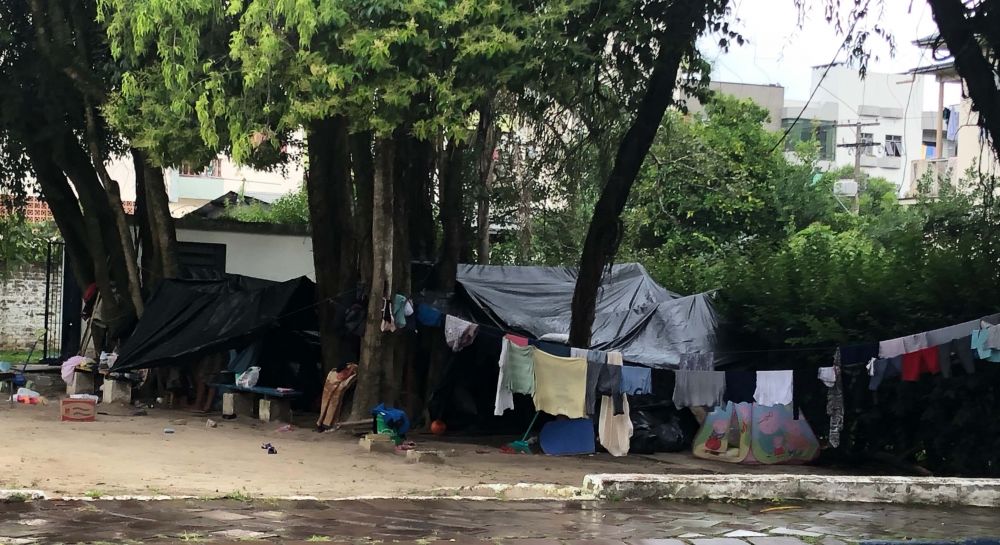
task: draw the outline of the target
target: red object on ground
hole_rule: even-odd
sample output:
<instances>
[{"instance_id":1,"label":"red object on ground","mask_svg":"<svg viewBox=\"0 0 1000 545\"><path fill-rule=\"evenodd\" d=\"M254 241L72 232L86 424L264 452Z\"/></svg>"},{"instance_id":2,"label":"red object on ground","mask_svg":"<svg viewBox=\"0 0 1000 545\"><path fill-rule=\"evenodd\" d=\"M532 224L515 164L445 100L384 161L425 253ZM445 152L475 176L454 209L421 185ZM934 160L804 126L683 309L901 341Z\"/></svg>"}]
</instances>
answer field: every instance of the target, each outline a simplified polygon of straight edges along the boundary
<instances>
[{"instance_id":1,"label":"red object on ground","mask_svg":"<svg viewBox=\"0 0 1000 545\"><path fill-rule=\"evenodd\" d=\"M431 425L430 429L431 429L432 434L440 436L444 434L447 428L445 423L440 420L434 420Z\"/></svg>"},{"instance_id":2,"label":"red object on ground","mask_svg":"<svg viewBox=\"0 0 1000 545\"><path fill-rule=\"evenodd\" d=\"M89 399L75 399L67 398L60 401L60 413L62 421L79 422L93 422L96 418L96 401Z\"/></svg>"}]
</instances>

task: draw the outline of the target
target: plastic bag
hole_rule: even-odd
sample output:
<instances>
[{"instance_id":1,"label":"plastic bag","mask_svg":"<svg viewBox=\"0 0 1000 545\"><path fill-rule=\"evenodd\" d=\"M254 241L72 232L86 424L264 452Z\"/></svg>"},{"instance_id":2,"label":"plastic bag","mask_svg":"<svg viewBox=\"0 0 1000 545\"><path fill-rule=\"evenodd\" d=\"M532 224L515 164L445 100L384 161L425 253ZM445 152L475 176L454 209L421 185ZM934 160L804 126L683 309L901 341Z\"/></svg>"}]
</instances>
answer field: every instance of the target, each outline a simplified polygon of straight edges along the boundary
<instances>
[{"instance_id":1,"label":"plastic bag","mask_svg":"<svg viewBox=\"0 0 1000 545\"><path fill-rule=\"evenodd\" d=\"M238 376L236 380L236 385L243 388L251 388L255 387L259 379L260 371L260 367L252 366Z\"/></svg>"},{"instance_id":2,"label":"plastic bag","mask_svg":"<svg viewBox=\"0 0 1000 545\"><path fill-rule=\"evenodd\" d=\"M630 451L634 453L651 454L657 452L678 452L687 449L690 445L691 438L685 433L679 417L675 412L662 418L650 411L639 410L632 412L633 432Z\"/></svg>"}]
</instances>

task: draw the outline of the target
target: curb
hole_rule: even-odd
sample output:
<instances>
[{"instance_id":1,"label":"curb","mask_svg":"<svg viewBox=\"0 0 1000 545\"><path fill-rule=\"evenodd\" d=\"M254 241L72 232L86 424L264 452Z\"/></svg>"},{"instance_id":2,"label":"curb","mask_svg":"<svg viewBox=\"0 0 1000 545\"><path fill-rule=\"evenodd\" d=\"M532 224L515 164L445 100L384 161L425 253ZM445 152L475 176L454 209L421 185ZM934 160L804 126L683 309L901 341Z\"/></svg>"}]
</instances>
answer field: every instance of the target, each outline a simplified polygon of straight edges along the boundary
<instances>
[{"instance_id":1,"label":"curb","mask_svg":"<svg viewBox=\"0 0 1000 545\"><path fill-rule=\"evenodd\" d=\"M1000 507L1000 479L983 479L916 477L782 475L751 475L745 474L713 475L602 474L585 476L583 491L599 499L625 500L681 499L690 500L730 500L769 501L777 498L810 501L974 506L979 507Z\"/></svg>"}]
</instances>

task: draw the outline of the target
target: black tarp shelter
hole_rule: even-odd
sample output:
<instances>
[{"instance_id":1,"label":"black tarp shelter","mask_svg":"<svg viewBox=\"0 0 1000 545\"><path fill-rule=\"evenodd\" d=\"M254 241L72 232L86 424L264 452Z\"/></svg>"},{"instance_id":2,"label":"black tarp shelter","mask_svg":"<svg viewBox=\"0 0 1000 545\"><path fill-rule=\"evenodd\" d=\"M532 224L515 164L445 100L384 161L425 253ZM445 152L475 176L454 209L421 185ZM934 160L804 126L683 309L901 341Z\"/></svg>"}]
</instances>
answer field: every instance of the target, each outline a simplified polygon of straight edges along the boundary
<instances>
[{"instance_id":1,"label":"black tarp shelter","mask_svg":"<svg viewBox=\"0 0 1000 545\"><path fill-rule=\"evenodd\" d=\"M315 284L306 277L278 282L237 275L230 275L220 280L164 280L146 304L143 316L121 350L113 370L120 371L175 365L188 362L205 354L246 346L265 335L281 330L316 330L318 326L315 307Z\"/></svg>"},{"instance_id":2,"label":"black tarp shelter","mask_svg":"<svg viewBox=\"0 0 1000 545\"><path fill-rule=\"evenodd\" d=\"M616 264L602 281L597 300L591 348L620 351L627 362L658 368L676 368L682 353L713 352L716 342L717 320L709 293L681 296L658 285L640 263ZM470 318L505 330L539 338L548 335L566 335L569 331L572 298L577 276L577 269L564 267L459 265L457 281L460 287L451 306L466 307Z\"/></svg>"}]
</instances>

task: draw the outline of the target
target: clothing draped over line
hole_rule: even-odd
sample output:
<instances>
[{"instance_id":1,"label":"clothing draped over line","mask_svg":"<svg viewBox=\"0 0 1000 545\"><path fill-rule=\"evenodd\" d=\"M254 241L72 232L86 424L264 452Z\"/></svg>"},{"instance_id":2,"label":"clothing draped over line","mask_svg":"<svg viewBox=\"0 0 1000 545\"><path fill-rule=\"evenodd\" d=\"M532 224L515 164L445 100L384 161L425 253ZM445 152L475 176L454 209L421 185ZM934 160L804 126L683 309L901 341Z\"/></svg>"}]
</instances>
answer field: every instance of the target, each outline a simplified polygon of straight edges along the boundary
<instances>
[{"instance_id":1,"label":"clothing draped over line","mask_svg":"<svg viewBox=\"0 0 1000 545\"><path fill-rule=\"evenodd\" d=\"M756 372L752 371L725 371L725 384L724 401L736 403L753 403L757 376Z\"/></svg>"},{"instance_id":2,"label":"clothing draped over line","mask_svg":"<svg viewBox=\"0 0 1000 545\"><path fill-rule=\"evenodd\" d=\"M478 329L478 325L450 315L446 315L444 331L446 343L455 353L472 344L475 339Z\"/></svg>"},{"instance_id":3,"label":"clothing draped over line","mask_svg":"<svg viewBox=\"0 0 1000 545\"><path fill-rule=\"evenodd\" d=\"M613 406L614 414L619 415L624 413L624 396L621 392L622 366L607 364L607 353L597 350L589 350L587 357L588 372L585 408L588 415L593 415L596 411L596 401L599 396L608 396L604 399L610 398Z\"/></svg>"},{"instance_id":4,"label":"clothing draped over line","mask_svg":"<svg viewBox=\"0 0 1000 545\"><path fill-rule=\"evenodd\" d=\"M832 369L833 375L833 385L828 387L827 394L827 413L829 417L829 428L828 441L831 446L835 448L839 447L840 443L840 433L843 427L845 410L843 392L841 351L837 350L834 355L833 367L824 369ZM820 369L820 375L823 376L823 369Z\"/></svg>"},{"instance_id":5,"label":"clothing draped over line","mask_svg":"<svg viewBox=\"0 0 1000 545\"><path fill-rule=\"evenodd\" d=\"M562 415L572 418L586 418L585 405L585 397L587 374L587 360L580 358L571 358L554 356L540 349L533 352L535 382L533 400L536 409L553 415Z\"/></svg>"},{"instance_id":6,"label":"clothing draped over line","mask_svg":"<svg viewBox=\"0 0 1000 545\"><path fill-rule=\"evenodd\" d=\"M681 370L690 370L709 371L714 370L714 352L706 352L704 353L689 353L681 354L678 368Z\"/></svg>"},{"instance_id":7,"label":"clothing draped over line","mask_svg":"<svg viewBox=\"0 0 1000 545\"><path fill-rule=\"evenodd\" d=\"M633 429L627 395L622 395L622 414L615 414L615 408L609 396L604 395L602 399L598 430L600 443L612 456L624 456L628 454L630 446L630 441L633 434ZM623 363L622 353L610 351L607 355L607 367L622 367Z\"/></svg>"},{"instance_id":8,"label":"clothing draped over line","mask_svg":"<svg viewBox=\"0 0 1000 545\"><path fill-rule=\"evenodd\" d=\"M723 399L725 388L726 373L721 371L678 370L675 374L675 386L672 399L674 404L677 408L688 407L714 407L720 405Z\"/></svg>"},{"instance_id":9,"label":"clothing draped over line","mask_svg":"<svg viewBox=\"0 0 1000 545\"><path fill-rule=\"evenodd\" d=\"M622 393L630 395L652 394L652 386L651 369L647 367L642 367L628 366L622 368L622 374L621 389Z\"/></svg>"},{"instance_id":10,"label":"clothing draped over line","mask_svg":"<svg viewBox=\"0 0 1000 545\"><path fill-rule=\"evenodd\" d=\"M784 405L793 403L793 373L790 369L781 371L757 371L757 382L754 399L757 404L765 406Z\"/></svg>"}]
</instances>

